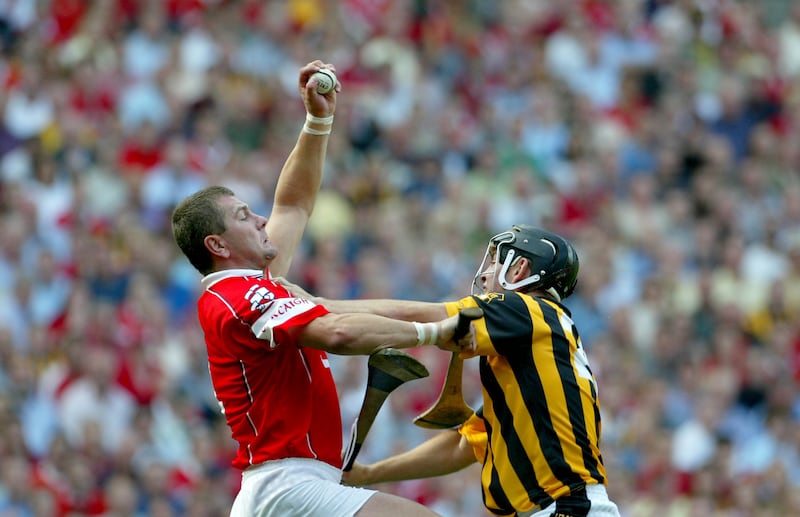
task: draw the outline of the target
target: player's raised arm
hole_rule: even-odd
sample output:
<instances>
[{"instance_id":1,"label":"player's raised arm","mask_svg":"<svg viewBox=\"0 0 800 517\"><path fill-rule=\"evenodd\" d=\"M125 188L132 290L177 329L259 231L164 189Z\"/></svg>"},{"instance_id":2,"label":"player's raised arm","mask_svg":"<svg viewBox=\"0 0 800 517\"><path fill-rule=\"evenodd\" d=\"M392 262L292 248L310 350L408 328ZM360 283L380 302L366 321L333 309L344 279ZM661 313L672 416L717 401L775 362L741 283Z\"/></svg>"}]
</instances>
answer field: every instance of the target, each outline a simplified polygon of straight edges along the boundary
<instances>
[{"instance_id":1,"label":"player's raised arm","mask_svg":"<svg viewBox=\"0 0 800 517\"><path fill-rule=\"evenodd\" d=\"M296 144L289 155L280 174L275 192L273 208L266 230L272 241L280 251L271 264L270 271L273 276L285 275L289 268L293 256L311 214L321 183L329 136L332 129L337 95L341 88L337 82L331 90L323 94L318 92L319 78L313 76L319 69L335 71L334 66L315 59L300 69L298 87L306 109L306 119Z\"/></svg>"}]
</instances>

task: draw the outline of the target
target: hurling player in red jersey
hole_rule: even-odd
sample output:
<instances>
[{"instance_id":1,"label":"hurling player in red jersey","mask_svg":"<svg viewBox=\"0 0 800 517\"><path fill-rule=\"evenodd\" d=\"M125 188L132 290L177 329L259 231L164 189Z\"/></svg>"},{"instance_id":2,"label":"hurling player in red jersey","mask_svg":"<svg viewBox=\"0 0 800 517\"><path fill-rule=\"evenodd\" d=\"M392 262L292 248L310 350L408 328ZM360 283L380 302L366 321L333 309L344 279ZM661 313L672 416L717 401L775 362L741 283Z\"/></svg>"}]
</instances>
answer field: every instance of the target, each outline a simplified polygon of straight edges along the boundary
<instances>
[{"instance_id":1,"label":"hurling player in red jersey","mask_svg":"<svg viewBox=\"0 0 800 517\"><path fill-rule=\"evenodd\" d=\"M239 451L232 465L243 470L242 484L231 511L232 516L326 517L335 516L431 516L436 514L416 502L393 495L341 485L342 426L337 393L326 354L368 354L384 347L406 348L430 343L449 351L472 346L471 332L457 343L452 341L458 316L427 323L406 322L367 314L333 314L320 305L295 297L273 279L286 274L311 212L321 182L322 170L339 87L324 95L317 93L313 72L328 65L316 60L300 69L298 86L307 112L306 123L278 179L270 219L255 213L228 188L212 186L187 197L174 209L172 224L175 240L190 262L203 276L204 291L198 302L198 314L205 337L212 384Z\"/></svg>"}]
</instances>

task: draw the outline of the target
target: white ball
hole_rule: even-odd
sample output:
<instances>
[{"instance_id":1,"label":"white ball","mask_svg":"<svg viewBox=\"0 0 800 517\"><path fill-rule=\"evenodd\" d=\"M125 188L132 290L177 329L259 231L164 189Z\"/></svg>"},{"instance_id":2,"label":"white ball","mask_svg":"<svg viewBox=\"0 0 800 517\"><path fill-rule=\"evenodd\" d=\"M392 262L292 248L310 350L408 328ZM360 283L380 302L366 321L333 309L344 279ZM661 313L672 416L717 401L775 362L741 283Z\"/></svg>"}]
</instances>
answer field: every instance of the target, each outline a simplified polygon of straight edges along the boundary
<instances>
[{"instance_id":1,"label":"white ball","mask_svg":"<svg viewBox=\"0 0 800 517\"><path fill-rule=\"evenodd\" d=\"M321 94L325 94L333 90L337 82L337 79L335 75L331 70L327 69L321 69L313 74L311 78L316 78L318 82L317 92Z\"/></svg>"}]
</instances>

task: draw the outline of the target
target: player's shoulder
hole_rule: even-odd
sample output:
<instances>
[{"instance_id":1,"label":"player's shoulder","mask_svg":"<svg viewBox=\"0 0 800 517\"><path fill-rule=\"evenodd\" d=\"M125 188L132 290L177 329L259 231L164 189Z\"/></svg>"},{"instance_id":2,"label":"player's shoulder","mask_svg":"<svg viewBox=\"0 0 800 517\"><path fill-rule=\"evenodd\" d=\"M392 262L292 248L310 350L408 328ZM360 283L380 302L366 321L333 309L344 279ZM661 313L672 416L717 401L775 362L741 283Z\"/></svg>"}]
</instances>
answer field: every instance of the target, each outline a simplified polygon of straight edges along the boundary
<instances>
[{"instance_id":1,"label":"player's shoulder","mask_svg":"<svg viewBox=\"0 0 800 517\"><path fill-rule=\"evenodd\" d=\"M570 315L568 309L563 305L545 296L540 296L536 293L525 293L517 291L498 291L473 296L479 306L486 311L494 311L527 313L538 314L554 311L559 314L564 313Z\"/></svg>"},{"instance_id":2,"label":"player's shoulder","mask_svg":"<svg viewBox=\"0 0 800 517\"><path fill-rule=\"evenodd\" d=\"M224 272L212 278L204 277L203 282L204 290L198 303L201 308L206 307L211 310L224 307L236 314L240 314L247 310L257 310L261 313L264 306L280 296L280 286L264 276L263 272L252 270L233 270Z\"/></svg>"},{"instance_id":3,"label":"player's shoulder","mask_svg":"<svg viewBox=\"0 0 800 517\"><path fill-rule=\"evenodd\" d=\"M499 291L495 292L490 292L477 295L473 295L473 297L477 302L479 307L492 309L493 308L500 309L501 307L516 306L524 306L524 302L521 293L513 291Z\"/></svg>"}]
</instances>

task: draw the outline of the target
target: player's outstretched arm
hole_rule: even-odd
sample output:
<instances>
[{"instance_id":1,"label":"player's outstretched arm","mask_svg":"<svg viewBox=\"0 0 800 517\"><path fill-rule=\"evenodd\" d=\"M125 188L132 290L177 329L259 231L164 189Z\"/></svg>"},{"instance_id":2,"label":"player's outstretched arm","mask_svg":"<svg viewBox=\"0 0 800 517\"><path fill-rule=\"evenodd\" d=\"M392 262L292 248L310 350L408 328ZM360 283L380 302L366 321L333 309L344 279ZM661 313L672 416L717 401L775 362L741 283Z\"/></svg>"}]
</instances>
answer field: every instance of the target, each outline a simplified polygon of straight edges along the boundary
<instances>
[{"instance_id":1,"label":"player's outstretched arm","mask_svg":"<svg viewBox=\"0 0 800 517\"><path fill-rule=\"evenodd\" d=\"M446 351L470 352L474 351L474 334L472 330L454 342L458 316L449 317L440 321L424 323L402 321L371 314L338 314L330 313L313 320L298 329L297 339L305 346L321 349L337 355L368 355L385 348L410 348L418 346L434 345Z\"/></svg>"},{"instance_id":2,"label":"player's outstretched arm","mask_svg":"<svg viewBox=\"0 0 800 517\"><path fill-rule=\"evenodd\" d=\"M365 486L381 483L434 477L449 474L465 468L477 461L470 444L457 430L447 430L441 432L422 444L406 452L385 459L372 464L363 464L356 462L350 472L344 472L342 482L347 485L354 486Z\"/></svg>"},{"instance_id":3,"label":"player's outstretched arm","mask_svg":"<svg viewBox=\"0 0 800 517\"><path fill-rule=\"evenodd\" d=\"M281 277L273 279L297 297L310 300L319 305L323 305L330 311L336 313L363 313L380 315L385 317L407 321L431 322L447 318L447 311L443 303L387 299L347 300L334 300L315 296L297 285Z\"/></svg>"}]
</instances>

